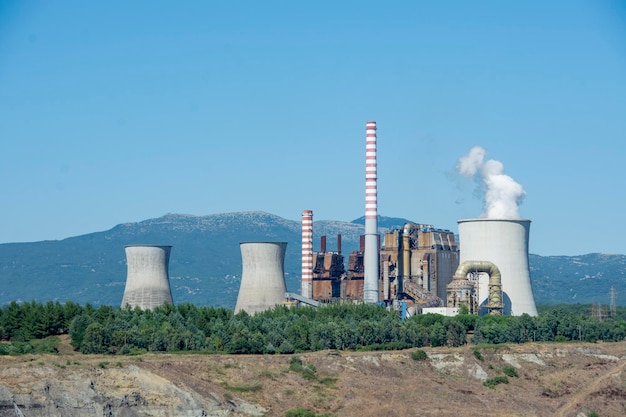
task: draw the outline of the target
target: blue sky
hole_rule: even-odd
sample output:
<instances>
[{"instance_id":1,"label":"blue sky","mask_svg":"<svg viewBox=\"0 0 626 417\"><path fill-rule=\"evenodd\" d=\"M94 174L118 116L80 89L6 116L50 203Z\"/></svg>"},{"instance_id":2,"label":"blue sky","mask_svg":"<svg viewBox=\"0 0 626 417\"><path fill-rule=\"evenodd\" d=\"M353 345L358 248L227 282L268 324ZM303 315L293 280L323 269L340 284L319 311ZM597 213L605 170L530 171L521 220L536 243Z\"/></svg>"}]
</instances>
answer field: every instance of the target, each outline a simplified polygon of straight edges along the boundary
<instances>
[{"instance_id":1,"label":"blue sky","mask_svg":"<svg viewBox=\"0 0 626 417\"><path fill-rule=\"evenodd\" d=\"M532 221L530 251L542 255L576 255L594 252L626 254L626 18L626 6L620 1L485 1L307 2L285 1L188 1L24 2L0 1L0 242L34 241L63 238L108 229L120 223L139 221L173 212L200 215L235 211L260 210L298 221L304 208L314 210L314 219L351 220L364 215L365 151L365 121L378 122L379 214L409 219L456 231L458 219L478 217L483 209L482 195L473 182L455 172L457 161L476 145L487 150L486 158L501 161L507 174L524 187L526 194L518 212Z\"/></svg>"}]
</instances>

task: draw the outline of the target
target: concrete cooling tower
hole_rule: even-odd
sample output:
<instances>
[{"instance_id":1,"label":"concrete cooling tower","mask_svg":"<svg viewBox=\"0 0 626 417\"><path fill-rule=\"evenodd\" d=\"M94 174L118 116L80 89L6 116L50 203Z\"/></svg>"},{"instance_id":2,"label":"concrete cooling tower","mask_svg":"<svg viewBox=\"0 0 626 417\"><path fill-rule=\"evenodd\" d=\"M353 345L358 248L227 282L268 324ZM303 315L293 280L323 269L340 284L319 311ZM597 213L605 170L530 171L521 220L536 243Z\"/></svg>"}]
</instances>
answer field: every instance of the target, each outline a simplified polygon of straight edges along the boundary
<instances>
[{"instance_id":1,"label":"concrete cooling tower","mask_svg":"<svg viewBox=\"0 0 626 417\"><path fill-rule=\"evenodd\" d=\"M131 308L138 307L142 309L152 309L167 303L172 304L173 302L170 288L168 271L171 246L143 245L129 245L125 247L127 263L127 280L122 302L122 307L130 306Z\"/></svg>"},{"instance_id":2,"label":"concrete cooling tower","mask_svg":"<svg viewBox=\"0 0 626 417\"><path fill-rule=\"evenodd\" d=\"M460 263L468 261L490 261L501 271L502 299L504 305L504 314L518 316L526 313L532 316L536 316L537 312L531 285L528 260L528 249L530 220L488 219L467 219L458 221L460 245ZM488 295L488 283L481 278L479 289L479 303L483 303Z\"/></svg>"},{"instance_id":3,"label":"concrete cooling tower","mask_svg":"<svg viewBox=\"0 0 626 417\"><path fill-rule=\"evenodd\" d=\"M241 242L240 247L242 258L242 275L240 288L235 309L235 314L242 310L250 314L270 309L282 304L285 299L286 287L284 276L284 261L287 242Z\"/></svg>"}]
</instances>

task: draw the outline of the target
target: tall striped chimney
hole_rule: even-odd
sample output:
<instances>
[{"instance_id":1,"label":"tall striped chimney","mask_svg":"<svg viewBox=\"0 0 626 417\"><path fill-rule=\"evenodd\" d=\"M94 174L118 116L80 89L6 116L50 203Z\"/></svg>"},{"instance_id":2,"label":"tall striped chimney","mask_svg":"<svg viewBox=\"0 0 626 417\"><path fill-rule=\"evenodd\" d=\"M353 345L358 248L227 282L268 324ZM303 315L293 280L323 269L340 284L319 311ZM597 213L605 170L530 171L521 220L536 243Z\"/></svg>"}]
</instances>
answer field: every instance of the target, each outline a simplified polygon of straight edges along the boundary
<instances>
[{"instance_id":1,"label":"tall striped chimney","mask_svg":"<svg viewBox=\"0 0 626 417\"><path fill-rule=\"evenodd\" d=\"M308 298L312 298L313 264L313 210L303 210L302 215L302 262L301 295Z\"/></svg>"},{"instance_id":2,"label":"tall striped chimney","mask_svg":"<svg viewBox=\"0 0 626 417\"><path fill-rule=\"evenodd\" d=\"M378 238L377 217L377 165L376 142L376 122L371 121L366 123L366 182L365 205L365 235L364 268L364 301L367 303L375 303L379 301L379 292L378 288L379 270Z\"/></svg>"}]
</instances>

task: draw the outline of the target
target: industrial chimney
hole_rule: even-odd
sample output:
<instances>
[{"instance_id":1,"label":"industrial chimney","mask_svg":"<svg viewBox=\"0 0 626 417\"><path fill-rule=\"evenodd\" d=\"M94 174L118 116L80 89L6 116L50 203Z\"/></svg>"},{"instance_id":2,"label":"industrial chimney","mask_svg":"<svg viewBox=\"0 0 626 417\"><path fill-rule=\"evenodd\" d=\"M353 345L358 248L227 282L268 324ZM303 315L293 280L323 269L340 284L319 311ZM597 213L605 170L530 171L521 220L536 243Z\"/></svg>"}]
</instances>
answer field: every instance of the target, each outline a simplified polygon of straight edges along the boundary
<instances>
[{"instance_id":1,"label":"industrial chimney","mask_svg":"<svg viewBox=\"0 0 626 417\"><path fill-rule=\"evenodd\" d=\"M528 260L528 249L530 220L498 219L467 219L458 221L460 244L460 264L469 261L489 261L496 265L501 272L502 301L504 305L504 314L518 316L526 313L532 316L537 316L537 311L531 285ZM488 294L488 285L486 281L481 279L479 289L479 303L483 303Z\"/></svg>"},{"instance_id":2,"label":"industrial chimney","mask_svg":"<svg viewBox=\"0 0 626 417\"><path fill-rule=\"evenodd\" d=\"M240 287L235 309L235 314L243 310L250 314L270 309L282 304L285 299L286 287L284 276L284 260L287 242L241 242L240 247L242 258L242 275Z\"/></svg>"},{"instance_id":3,"label":"industrial chimney","mask_svg":"<svg viewBox=\"0 0 626 417\"><path fill-rule=\"evenodd\" d=\"M313 274L313 243L312 239L313 231L313 210L303 210L302 215L302 263L301 294L303 297L312 298L313 294L312 288Z\"/></svg>"},{"instance_id":4,"label":"industrial chimney","mask_svg":"<svg viewBox=\"0 0 626 417\"><path fill-rule=\"evenodd\" d=\"M139 307L144 310L155 308L167 303L172 304L173 302L170 288L168 271L171 246L143 245L126 245L125 249L127 264L127 278L122 303L122 308L128 306L132 308Z\"/></svg>"},{"instance_id":5,"label":"industrial chimney","mask_svg":"<svg viewBox=\"0 0 626 417\"><path fill-rule=\"evenodd\" d=\"M366 181L365 204L365 240L364 263L364 301L367 303L375 303L379 301L379 290L378 286L379 270L378 238L377 215L377 183L376 122L371 121L366 123Z\"/></svg>"}]
</instances>

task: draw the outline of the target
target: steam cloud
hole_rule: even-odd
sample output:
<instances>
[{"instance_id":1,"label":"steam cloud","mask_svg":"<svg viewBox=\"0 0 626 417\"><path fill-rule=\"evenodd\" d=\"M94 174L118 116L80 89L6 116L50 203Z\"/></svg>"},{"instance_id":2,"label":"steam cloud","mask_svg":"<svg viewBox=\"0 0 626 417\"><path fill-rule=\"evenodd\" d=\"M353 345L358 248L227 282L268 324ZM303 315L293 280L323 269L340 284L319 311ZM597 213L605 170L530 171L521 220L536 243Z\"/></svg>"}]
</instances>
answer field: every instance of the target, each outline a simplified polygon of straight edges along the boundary
<instances>
[{"instance_id":1,"label":"steam cloud","mask_svg":"<svg viewBox=\"0 0 626 417\"><path fill-rule=\"evenodd\" d=\"M457 165L457 169L460 174L467 177L472 178L479 184L479 188L484 191L484 196L485 204L483 212L480 217L506 219L520 219L519 209L519 205L522 201L526 193L522 186L510 177L504 173L504 166L500 161L494 160L490 160L484 161L486 150L479 146L474 146L467 155L459 158Z\"/></svg>"}]
</instances>

